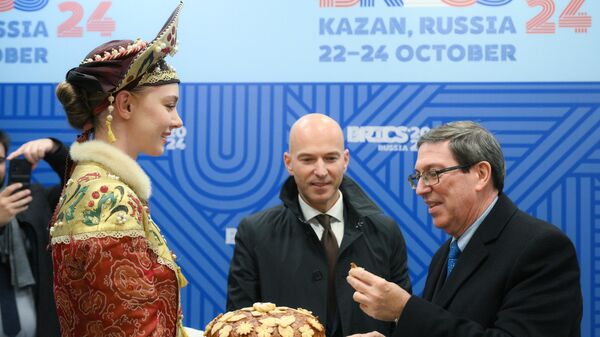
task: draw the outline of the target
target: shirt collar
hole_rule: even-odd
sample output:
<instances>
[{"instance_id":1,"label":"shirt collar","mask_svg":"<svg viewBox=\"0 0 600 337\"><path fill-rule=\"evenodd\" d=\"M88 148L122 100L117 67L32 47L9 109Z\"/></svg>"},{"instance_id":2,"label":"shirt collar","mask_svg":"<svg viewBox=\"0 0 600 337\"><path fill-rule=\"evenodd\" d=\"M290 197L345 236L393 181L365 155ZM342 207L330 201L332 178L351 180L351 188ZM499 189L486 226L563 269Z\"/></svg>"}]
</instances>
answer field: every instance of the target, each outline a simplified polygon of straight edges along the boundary
<instances>
[{"instance_id":1,"label":"shirt collar","mask_svg":"<svg viewBox=\"0 0 600 337\"><path fill-rule=\"evenodd\" d=\"M324 213L329 215L333 218L338 221L343 221L343 196L342 192L338 189L339 197L335 204L327 211ZM304 200L300 194L298 194L298 198L300 207L305 220L309 221L313 218L323 213L315 209L311 206Z\"/></svg>"},{"instance_id":2,"label":"shirt collar","mask_svg":"<svg viewBox=\"0 0 600 337\"><path fill-rule=\"evenodd\" d=\"M470 226L467 229L458 239L458 245L461 252L465 249L468 243L476 231L483 221L491 211L498 199L497 195L488 207L476 221ZM456 240L454 237L452 241Z\"/></svg>"}]
</instances>

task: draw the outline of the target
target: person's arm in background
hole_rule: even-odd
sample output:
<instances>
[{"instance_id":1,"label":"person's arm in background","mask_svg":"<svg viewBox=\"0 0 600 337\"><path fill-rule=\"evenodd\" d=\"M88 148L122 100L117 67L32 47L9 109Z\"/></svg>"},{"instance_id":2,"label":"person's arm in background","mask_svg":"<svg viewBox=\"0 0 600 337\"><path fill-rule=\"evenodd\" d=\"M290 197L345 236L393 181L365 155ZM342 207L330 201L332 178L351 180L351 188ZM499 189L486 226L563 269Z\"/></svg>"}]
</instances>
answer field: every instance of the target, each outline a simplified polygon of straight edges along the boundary
<instances>
[{"instance_id":1,"label":"person's arm in background","mask_svg":"<svg viewBox=\"0 0 600 337\"><path fill-rule=\"evenodd\" d=\"M10 222L11 219L28 209L30 202L32 201L31 190L27 189L21 191L17 191L22 185L18 183L8 186L0 192L0 226L3 226ZM28 142L24 144L8 155L6 159L10 161L18 156L22 155L32 164L32 168L36 167L39 161L45 157L47 153L57 153L60 147L64 147L59 141L55 142L48 138L44 138ZM57 202L59 196L55 196L55 202ZM62 157L66 160L64 153Z\"/></svg>"},{"instance_id":2,"label":"person's arm in background","mask_svg":"<svg viewBox=\"0 0 600 337\"><path fill-rule=\"evenodd\" d=\"M68 155L68 149L63 143L56 139L52 138L44 138L27 142L21 146L7 157L8 161L21 155L22 155L31 163L34 170L38 166L39 161L43 159L47 162L60 178L60 184L46 189L47 199L52 210L58 202L63 186L65 182L64 180Z\"/></svg>"}]
</instances>

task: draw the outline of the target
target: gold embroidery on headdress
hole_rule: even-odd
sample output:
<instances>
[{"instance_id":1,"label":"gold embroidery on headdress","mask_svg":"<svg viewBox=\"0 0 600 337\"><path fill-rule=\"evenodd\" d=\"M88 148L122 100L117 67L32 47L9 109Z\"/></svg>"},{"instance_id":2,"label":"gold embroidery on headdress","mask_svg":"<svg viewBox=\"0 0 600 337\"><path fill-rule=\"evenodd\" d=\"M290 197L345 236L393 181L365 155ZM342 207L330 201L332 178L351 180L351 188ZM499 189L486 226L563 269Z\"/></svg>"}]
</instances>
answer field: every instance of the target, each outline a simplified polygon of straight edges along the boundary
<instances>
[{"instance_id":1,"label":"gold embroidery on headdress","mask_svg":"<svg viewBox=\"0 0 600 337\"><path fill-rule=\"evenodd\" d=\"M153 71L146 72L141 78L138 84L139 86L146 85L150 85L154 84L158 82L162 82L172 80L179 80L178 76L174 68L170 66L165 63L162 67L158 64Z\"/></svg>"}]
</instances>

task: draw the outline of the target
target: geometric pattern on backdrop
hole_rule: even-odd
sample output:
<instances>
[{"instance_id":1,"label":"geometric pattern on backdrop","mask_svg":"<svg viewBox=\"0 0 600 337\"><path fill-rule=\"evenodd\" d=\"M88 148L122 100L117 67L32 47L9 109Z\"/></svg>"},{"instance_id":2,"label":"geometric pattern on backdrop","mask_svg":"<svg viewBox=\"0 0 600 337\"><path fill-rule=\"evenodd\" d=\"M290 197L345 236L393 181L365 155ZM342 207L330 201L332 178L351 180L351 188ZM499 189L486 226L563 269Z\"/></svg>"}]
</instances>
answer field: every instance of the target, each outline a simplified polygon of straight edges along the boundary
<instances>
[{"instance_id":1,"label":"geometric pattern on backdrop","mask_svg":"<svg viewBox=\"0 0 600 337\"><path fill-rule=\"evenodd\" d=\"M278 191L287 174L282 164L282 153L286 150L289 127L304 113L323 112L338 120L346 132L349 127L404 126L408 128L433 127L449 121L467 119L476 120L492 131L500 141L507 160L506 193L524 210L556 225L568 235L576 246L581 267L581 282L584 295L584 314L582 336L591 337L600 334L600 299L600 145L600 83L435 83L201 84L182 84L180 110L186 129L173 150L158 158L142 156L140 161L153 180L152 213L179 258L190 284L182 293L185 325L201 328L224 308L227 273L233 246L225 244L225 238L245 215L278 203ZM348 142L352 160L348 172L386 212L399 222L408 246L410 275L418 293L423 288L429 260L446 236L432 225L425 206L408 187L405 179L411 172L417 155L410 148L399 151L382 150L376 142ZM52 136L70 143L75 134L66 124L64 114L54 95L54 84L0 84L0 128L9 132L13 140L13 148L30 139ZM48 184L57 181L47 166L41 165L34 174L34 180Z\"/></svg>"}]
</instances>

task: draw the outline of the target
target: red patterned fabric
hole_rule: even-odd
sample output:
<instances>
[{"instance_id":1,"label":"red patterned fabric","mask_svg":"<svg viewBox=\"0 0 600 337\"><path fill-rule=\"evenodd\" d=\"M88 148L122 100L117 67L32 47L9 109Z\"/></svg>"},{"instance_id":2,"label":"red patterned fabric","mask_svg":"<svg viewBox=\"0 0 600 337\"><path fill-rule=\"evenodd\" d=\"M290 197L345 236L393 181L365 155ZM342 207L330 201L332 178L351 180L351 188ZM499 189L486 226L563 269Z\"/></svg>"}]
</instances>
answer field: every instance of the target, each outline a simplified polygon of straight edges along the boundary
<instances>
[{"instance_id":1,"label":"red patterned fabric","mask_svg":"<svg viewBox=\"0 0 600 337\"><path fill-rule=\"evenodd\" d=\"M96 337L175 336L178 313L179 290L175 272L164 265L158 263L156 254L149 248L147 239L143 237L125 237L121 238L107 237L91 237L84 240L73 240L69 243L60 243L53 245L55 296L62 337Z\"/></svg>"}]
</instances>

